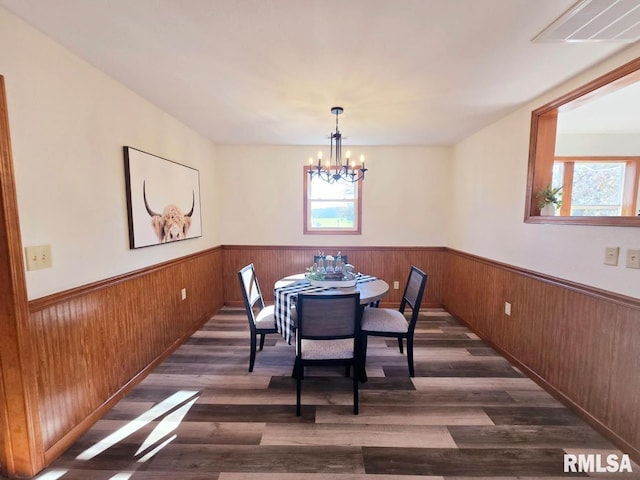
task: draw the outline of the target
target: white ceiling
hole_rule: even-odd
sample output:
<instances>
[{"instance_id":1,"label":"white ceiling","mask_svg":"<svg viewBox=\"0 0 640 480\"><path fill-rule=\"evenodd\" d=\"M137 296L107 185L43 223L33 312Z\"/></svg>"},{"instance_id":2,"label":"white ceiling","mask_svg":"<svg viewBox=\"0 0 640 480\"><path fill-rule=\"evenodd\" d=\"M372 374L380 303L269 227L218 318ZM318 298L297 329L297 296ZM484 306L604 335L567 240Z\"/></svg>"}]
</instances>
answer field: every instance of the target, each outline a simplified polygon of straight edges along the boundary
<instances>
[{"instance_id":1,"label":"white ceiling","mask_svg":"<svg viewBox=\"0 0 640 480\"><path fill-rule=\"evenodd\" d=\"M83 58L215 142L225 144L324 144L336 122L329 109L336 104L346 108L339 121L346 145L451 145L629 44L620 43L531 43L531 39L574 4L573 0L0 0L1 4Z\"/></svg>"},{"instance_id":2,"label":"white ceiling","mask_svg":"<svg viewBox=\"0 0 640 480\"><path fill-rule=\"evenodd\" d=\"M607 94L591 99L587 102L581 102L579 107L559 111L557 131L565 134L640 134L640 82L636 82L625 87Z\"/></svg>"}]
</instances>

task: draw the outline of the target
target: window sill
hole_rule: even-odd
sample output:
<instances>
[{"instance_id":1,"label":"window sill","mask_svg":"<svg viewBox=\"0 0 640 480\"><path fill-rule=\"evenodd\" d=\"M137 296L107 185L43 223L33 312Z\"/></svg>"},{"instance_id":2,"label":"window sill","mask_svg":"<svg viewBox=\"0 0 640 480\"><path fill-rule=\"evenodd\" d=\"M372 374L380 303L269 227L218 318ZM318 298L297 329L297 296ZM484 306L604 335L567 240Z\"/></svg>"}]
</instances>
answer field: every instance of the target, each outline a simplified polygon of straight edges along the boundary
<instances>
[{"instance_id":1,"label":"window sill","mask_svg":"<svg viewBox=\"0 0 640 480\"><path fill-rule=\"evenodd\" d=\"M599 226L640 227L640 216L600 217L588 217L566 216L537 216L531 215L524 218L525 223L538 224L563 224L576 225Z\"/></svg>"},{"instance_id":2,"label":"window sill","mask_svg":"<svg viewBox=\"0 0 640 480\"><path fill-rule=\"evenodd\" d=\"M353 230L349 231L341 230L311 230L305 229L303 233L305 235L359 235L361 234L360 230Z\"/></svg>"}]
</instances>

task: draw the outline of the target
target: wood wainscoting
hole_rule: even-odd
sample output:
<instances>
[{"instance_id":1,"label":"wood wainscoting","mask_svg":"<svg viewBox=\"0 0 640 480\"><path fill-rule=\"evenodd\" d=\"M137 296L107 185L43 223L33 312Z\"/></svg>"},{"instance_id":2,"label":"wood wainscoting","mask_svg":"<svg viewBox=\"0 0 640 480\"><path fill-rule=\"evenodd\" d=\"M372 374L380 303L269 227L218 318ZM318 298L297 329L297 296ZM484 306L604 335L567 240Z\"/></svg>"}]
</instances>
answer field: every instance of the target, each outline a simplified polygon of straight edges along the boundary
<instances>
[{"instance_id":1,"label":"wood wainscoting","mask_svg":"<svg viewBox=\"0 0 640 480\"><path fill-rule=\"evenodd\" d=\"M236 271L253 261L267 302L273 301L272 284L281 277L302 272L311 264L317 248L293 246L247 246L225 245L144 269L29 302L27 329L32 360L37 363L37 391L31 412L40 422L42 453L48 465L133 386L223 306L243 306ZM640 457L640 360L640 301L550 277L442 247L324 247L326 253L341 251L358 270L401 285L397 291L392 288L382 305L398 306L410 265L416 265L430 275L424 307L444 306L546 389L571 406L637 461ZM504 314L504 302L512 303L511 317ZM186 301L180 299L180 289L187 288Z\"/></svg>"},{"instance_id":2,"label":"wood wainscoting","mask_svg":"<svg viewBox=\"0 0 640 480\"><path fill-rule=\"evenodd\" d=\"M553 278L453 250L448 248L443 304L446 309L469 325L474 332L489 342L535 380L561 400L573 406L582 416L636 460L640 459L640 306L640 300ZM505 302L512 303L511 316L505 315Z\"/></svg>"},{"instance_id":3,"label":"wood wainscoting","mask_svg":"<svg viewBox=\"0 0 640 480\"><path fill-rule=\"evenodd\" d=\"M48 465L134 384L203 324L223 306L222 267L222 248L218 247L185 257L29 302L29 329L38 361L37 398L45 459ZM186 288L187 298L181 301L181 288Z\"/></svg>"},{"instance_id":4,"label":"wood wainscoting","mask_svg":"<svg viewBox=\"0 0 640 480\"><path fill-rule=\"evenodd\" d=\"M439 307L442 303L445 256L445 247L333 247L320 248L324 253L335 255L339 250L359 272L373 275L386 281L390 286L389 294L380 302L385 306L399 306L411 265L417 266L428 274L426 297L423 303L424 307ZM267 303L273 303L273 285L279 279L292 274L303 273L313 262L314 255L318 253L319 248L291 246L248 246L224 245L224 265L223 272L225 305L240 307L243 303L237 272L244 266L254 262L262 293ZM393 281L399 281L399 289L393 290Z\"/></svg>"}]
</instances>

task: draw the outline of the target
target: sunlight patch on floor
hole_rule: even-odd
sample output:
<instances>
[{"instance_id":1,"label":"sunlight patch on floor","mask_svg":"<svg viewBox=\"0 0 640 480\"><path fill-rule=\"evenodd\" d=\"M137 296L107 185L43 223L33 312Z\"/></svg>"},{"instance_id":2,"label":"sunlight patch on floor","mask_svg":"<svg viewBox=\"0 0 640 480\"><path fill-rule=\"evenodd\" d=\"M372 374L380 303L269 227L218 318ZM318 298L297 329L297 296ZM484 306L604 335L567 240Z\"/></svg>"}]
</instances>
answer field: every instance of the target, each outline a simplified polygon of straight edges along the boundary
<instances>
[{"instance_id":1,"label":"sunlight patch on floor","mask_svg":"<svg viewBox=\"0 0 640 480\"><path fill-rule=\"evenodd\" d=\"M51 470L35 478L35 480L56 480L60 478L67 473L67 470Z\"/></svg>"},{"instance_id":2,"label":"sunlight patch on floor","mask_svg":"<svg viewBox=\"0 0 640 480\"><path fill-rule=\"evenodd\" d=\"M78 460L89 460L100 454L142 428L151 422L164 415L177 406L190 399L195 395L199 393L198 391L188 391L184 390L177 392L150 409L122 427L79 454L76 458ZM197 397L188 404L189 409L197 399ZM187 411L185 411L180 418L183 418ZM156 429L150 434L153 435ZM177 428L176 424L173 429Z\"/></svg>"}]
</instances>

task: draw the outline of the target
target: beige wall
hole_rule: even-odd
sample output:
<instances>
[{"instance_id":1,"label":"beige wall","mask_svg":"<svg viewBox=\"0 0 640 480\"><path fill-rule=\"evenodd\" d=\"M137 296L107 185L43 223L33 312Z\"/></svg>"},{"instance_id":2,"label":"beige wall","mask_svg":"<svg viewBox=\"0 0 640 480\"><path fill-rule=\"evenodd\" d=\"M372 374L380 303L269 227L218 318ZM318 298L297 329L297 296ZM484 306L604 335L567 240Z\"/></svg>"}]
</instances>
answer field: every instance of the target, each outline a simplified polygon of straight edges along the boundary
<instances>
[{"instance_id":1,"label":"beige wall","mask_svg":"<svg viewBox=\"0 0 640 480\"><path fill-rule=\"evenodd\" d=\"M259 245L293 245L316 246L320 249L323 245L412 246L446 246L446 226L449 220L450 170L450 149L434 147L361 147L348 145L350 150L365 155L368 171L363 186L362 235L303 235L303 170L310 156L323 149L328 158L328 145L318 146L218 146L217 153L220 165L223 206L221 230L222 244Z\"/></svg>"},{"instance_id":2,"label":"beige wall","mask_svg":"<svg viewBox=\"0 0 640 480\"><path fill-rule=\"evenodd\" d=\"M523 223L530 120L530 110L640 55L640 45L628 50L518 110L449 149L430 147L363 147L370 170L364 185L362 236L302 235L302 168L309 156L325 146L217 146L0 8L0 71L6 82L23 245L51 244L54 268L27 273L28 293L32 299L222 244L296 245L447 246L518 266L639 298L640 294L640 270L603 266L604 247L640 248L638 228L532 225ZM122 152L124 144L200 169L203 220L203 238L137 250L129 250Z\"/></svg>"},{"instance_id":3,"label":"beige wall","mask_svg":"<svg viewBox=\"0 0 640 480\"><path fill-rule=\"evenodd\" d=\"M634 297L640 298L640 270L628 269L622 265L611 267L603 264L605 246L619 246L623 256L628 248L640 248L640 229L627 227L600 227L528 224L523 223L529 144L530 117L532 110L639 56L640 45L636 45L548 93L456 145L453 154L453 191L452 220L449 224L449 247L546 274Z\"/></svg>"},{"instance_id":4,"label":"beige wall","mask_svg":"<svg viewBox=\"0 0 640 480\"><path fill-rule=\"evenodd\" d=\"M25 273L30 299L109 277L198 251L220 244L218 184L214 147L211 142L63 48L4 10L0 8L0 75L5 76L23 246L51 244L53 268ZM202 238L136 250L129 250L122 148L125 144L198 169L200 173L203 233Z\"/></svg>"}]
</instances>

